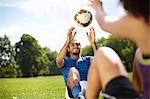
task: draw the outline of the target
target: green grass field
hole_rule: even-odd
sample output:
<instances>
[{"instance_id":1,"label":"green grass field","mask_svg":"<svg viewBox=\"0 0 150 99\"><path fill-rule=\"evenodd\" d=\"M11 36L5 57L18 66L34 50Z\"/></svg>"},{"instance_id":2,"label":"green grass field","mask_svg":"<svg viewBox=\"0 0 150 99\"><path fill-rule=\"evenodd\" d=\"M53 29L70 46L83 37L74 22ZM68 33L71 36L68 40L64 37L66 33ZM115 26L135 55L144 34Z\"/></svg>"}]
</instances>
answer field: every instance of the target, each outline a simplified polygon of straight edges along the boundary
<instances>
[{"instance_id":1,"label":"green grass field","mask_svg":"<svg viewBox=\"0 0 150 99\"><path fill-rule=\"evenodd\" d=\"M64 99L65 93L65 85L62 76L51 76L47 77L42 77L26 78L10 78L0 79L0 99ZM129 73L129 77L131 80L132 73ZM103 99L102 97L98 99Z\"/></svg>"},{"instance_id":2,"label":"green grass field","mask_svg":"<svg viewBox=\"0 0 150 99\"><path fill-rule=\"evenodd\" d=\"M27 78L10 78L0 79L0 99L64 99L65 93L65 87L64 83L63 78L62 76L52 76L48 77L43 77Z\"/></svg>"}]
</instances>

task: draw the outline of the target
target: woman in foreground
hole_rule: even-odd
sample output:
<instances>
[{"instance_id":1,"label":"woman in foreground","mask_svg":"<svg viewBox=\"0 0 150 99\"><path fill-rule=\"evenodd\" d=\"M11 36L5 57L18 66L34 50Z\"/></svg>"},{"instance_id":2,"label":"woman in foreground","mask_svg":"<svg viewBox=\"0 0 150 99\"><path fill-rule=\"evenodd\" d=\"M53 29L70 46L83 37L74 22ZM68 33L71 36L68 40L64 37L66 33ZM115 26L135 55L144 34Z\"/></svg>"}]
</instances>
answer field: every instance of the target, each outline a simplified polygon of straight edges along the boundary
<instances>
[{"instance_id":1,"label":"woman in foreground","mask_svg":"<svg viewBox=\"0 0 150 99\"><path fill-rule=\"evenodd\" d=\"M112 34L113 37L125 39L126 38L131 40L135 42L138 48L136 52L135 58L133 66L133 79L131 83L127 77L127 73L119 57L111 48L105 47L100 47L96 54L89 71L88 78L88 87L86 95L87 99L94 99L98 98L99 94L99 93L102 89L104 97L107 98L128 98L132 99L136 98L140 96L143 99L150 99L150 46L150 34L149 13L149 1L147 0L120 0L120 1L124 7L127 12L125 16L118 20L114 22L107 22L105 19L105 14L103 10L101 1L99 0L92 0L90 6L95 10L96 14L96 19L99 25L103 30L108 32Z\"/></svg>"}]
</instances>

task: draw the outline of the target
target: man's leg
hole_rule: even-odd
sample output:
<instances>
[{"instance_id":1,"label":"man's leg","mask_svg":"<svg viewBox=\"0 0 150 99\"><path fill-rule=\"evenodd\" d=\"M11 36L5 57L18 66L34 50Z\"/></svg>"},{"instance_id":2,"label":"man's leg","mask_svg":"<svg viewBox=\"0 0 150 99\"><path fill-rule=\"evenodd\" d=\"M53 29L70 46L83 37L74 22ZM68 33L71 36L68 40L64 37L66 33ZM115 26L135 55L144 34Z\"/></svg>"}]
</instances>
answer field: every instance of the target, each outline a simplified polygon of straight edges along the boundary
<instances>
[{"instance_id":1,"label":"man's leg","mask_svg":"<svg viewBox=\"0 0 150 99\"><path fill-rule=\"evenodd\" d=\"M80 78L78 70L74 67L70 68L68 75L67 84L67 85L71 90L72 94L74 98L77 98L81 91L81 87L79 81L80 83Z\"/></svg>"}]
</instances>

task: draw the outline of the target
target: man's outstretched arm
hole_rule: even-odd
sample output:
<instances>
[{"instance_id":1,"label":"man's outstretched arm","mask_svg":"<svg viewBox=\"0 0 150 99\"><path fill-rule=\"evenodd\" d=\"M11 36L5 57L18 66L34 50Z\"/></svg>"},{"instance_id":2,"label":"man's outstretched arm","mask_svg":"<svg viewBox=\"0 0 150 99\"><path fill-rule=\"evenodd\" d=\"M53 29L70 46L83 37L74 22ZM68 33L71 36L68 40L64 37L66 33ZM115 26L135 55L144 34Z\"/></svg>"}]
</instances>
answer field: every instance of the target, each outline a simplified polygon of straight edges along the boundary
<instances>
[{"instance_id":1,"label":"man's outstretched arm","mask_svg":"<svg viewBox=\"0 0 150 99\"><path fill-rule=\"evenodd\" d=\"M57 67L61 68L63 66L64 62L64 58L66 57L67 49L71 40L73 39L76 33L77 32L73 33L74 28L72 27L71 27L68 32L67 37L67 39L64 45L58 54L56 58L56 61Z\"/></svg>"},{"instance_id":2,"label":"man's outstretched arm","mask_svg":"<svg viewBox=\"0 0 150 99\"><path fill-rule=\"evenodd\" d=\"M93 49L94 55L96 53L97 49L95 37L95 31L93 27L91 27L90 30L89 34L87 31L87 35L88 39L90 42Z\"/></svg>"}]
</instances>

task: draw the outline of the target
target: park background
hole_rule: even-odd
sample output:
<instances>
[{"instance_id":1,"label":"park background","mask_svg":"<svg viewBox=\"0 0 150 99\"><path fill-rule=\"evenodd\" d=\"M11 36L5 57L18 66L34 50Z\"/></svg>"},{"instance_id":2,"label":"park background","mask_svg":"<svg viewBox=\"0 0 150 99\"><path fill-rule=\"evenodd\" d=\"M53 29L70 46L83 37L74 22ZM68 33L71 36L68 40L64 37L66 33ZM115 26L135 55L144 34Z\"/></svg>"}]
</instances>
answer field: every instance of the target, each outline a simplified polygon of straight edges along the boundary
<instances>
[{"instance_id":1,"label":"park background","mask_svg":"<svg viewBox=\"0 0 150 99\"><path fill-rule=\"evenodd\" d=\"M82 47L82 56L93 56L93 51L91 46L86 37L86 31L88 31L88 27L84 28L79 27L74 23L73 18L74 13L80 8L84 8L90 10L94 14L94 13L90 7L86 6L88 0L1 0L0 3L0 86L0 99L63 99L65 95L65 86L62 75L60 71L57 67L55 61L57 55L59 51L63 45L66 39L66 35L68 30L71 26L75 26L75 30L77 31L76 39L80 40ZM94 19L91 25L96 29L96 42L97 46L108 46L114 49L119 55L123 62L126 69L129 73L129 77L131 78L132 73L132 65L134 54L135 54L136 46L132 41L128 40L124 40L116 39L107 33L103 31L98 26ZM124 10L120 6L118 0L104 0L104 9L109 16L107 20L113 21L118 19L125 14Z\"/></svg>"}]
</instances>

